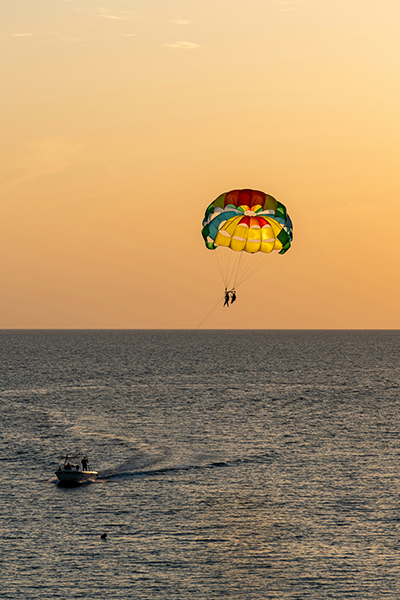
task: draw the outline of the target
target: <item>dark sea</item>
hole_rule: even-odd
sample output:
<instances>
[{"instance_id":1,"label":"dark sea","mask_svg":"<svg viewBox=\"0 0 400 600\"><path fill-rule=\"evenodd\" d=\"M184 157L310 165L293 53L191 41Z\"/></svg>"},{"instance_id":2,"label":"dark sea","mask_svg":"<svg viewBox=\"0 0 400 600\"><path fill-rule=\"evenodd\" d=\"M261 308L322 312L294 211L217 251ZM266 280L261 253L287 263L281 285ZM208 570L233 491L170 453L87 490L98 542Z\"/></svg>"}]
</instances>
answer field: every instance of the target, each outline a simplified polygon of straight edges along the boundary
<instances>
[{"instance_id":1,"label":"dark sea","mask_svg":"<svg viewBox=\"0 0 400 600\"><path fill-rule=\"evenodd\" d=\"M400 331L15 331L0 331L1 370L0 375L0 599L167 599L172 600L251 599L323 599L398 600L400 596ZM99 480L72 488L59 487L54 471L65 453L88 453L92 468L99 472Z\"/></svg>"}]
</instances>

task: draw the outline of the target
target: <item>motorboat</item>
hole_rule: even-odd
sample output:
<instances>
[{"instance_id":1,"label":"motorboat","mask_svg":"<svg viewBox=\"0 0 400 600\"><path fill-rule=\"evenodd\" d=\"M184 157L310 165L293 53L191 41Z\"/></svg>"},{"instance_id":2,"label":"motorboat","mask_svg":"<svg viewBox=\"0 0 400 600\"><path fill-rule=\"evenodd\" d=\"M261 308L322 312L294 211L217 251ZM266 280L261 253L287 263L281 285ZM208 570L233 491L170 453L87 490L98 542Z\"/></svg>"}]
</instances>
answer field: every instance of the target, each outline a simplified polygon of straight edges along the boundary
<instances>
[{"instance_id":1,"label":"motorboat","mask_svg":"<svg viewBox=\"0 0 400 600\"><path fill-rule=\"evenodd\" d=\"M90 470L89 460L87 455L68 455L61 457L64 462L60 465L55 473L61 485L77 485L86 482L95 481L99 472Z\"/></svg>"}]
</instances>

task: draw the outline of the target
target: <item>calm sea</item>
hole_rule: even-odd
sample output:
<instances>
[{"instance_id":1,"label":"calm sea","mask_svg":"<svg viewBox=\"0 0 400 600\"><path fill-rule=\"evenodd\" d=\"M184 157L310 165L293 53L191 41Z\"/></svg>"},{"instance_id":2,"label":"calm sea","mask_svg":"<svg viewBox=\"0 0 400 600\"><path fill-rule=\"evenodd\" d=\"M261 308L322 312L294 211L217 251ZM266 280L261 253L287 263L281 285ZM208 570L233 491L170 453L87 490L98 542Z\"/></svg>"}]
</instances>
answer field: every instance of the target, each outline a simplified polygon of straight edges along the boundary
<instances>
[{"instance_id":1,"label":"calm sea","mask_svg":"<svg viewBox=\"0 0 400 600\"><path fill-rule=\"evenodd\" d=\"M0 452L0 597L6 599L203 599L400 599L400 506L399 483L400 441L400 331L99 331L1 331L0 411L1 429ZM101 474L97 482L74 488L58 487L54 473L60 457L67 452L88 453L93 467ZM99 536L108 533L107 542Z\"/></svg>"}]
</instances>

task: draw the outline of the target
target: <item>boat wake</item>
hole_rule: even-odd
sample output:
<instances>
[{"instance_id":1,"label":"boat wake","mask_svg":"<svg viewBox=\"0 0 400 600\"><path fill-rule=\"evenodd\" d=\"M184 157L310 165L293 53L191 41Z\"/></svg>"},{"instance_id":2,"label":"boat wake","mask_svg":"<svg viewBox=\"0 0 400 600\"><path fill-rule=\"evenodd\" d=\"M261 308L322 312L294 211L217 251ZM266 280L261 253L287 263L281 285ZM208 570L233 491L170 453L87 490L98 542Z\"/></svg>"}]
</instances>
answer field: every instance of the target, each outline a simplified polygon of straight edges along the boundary
<instances>
[{"instance_id":1,"label":"boat wake","mask_svg":"<svg viewBox=\"0 0 400 600\"><path fill-rule=\"evenodd\" d=\"M145 453L134 456L136 457L124 462L117 467L104 470L99 473L98 479L107 479L120 478L127 474L135 474L149 468L153 465L158 464L165 460L165 454L161 455L150 455Z\"/></svg>"},{"instance_id":2,"label":"boat wake","mask_svg":"<svg viewBox=\"0 0 400 600\"><path fill-rule=\"evenodd\" d=\"M196 471L219 468L232 467L247 463L256 464L264 464L273 458L274 453L263 453L263 454L242 458L238 458L225 461L217 461L200 464L183 464L150 468L151 464L156 464L159 460L155 458L149 463L145 464L144 457L142 465L137 464L137 460L123 464L116 470L110 470L99 473L97 481L108 481L108 482L139 478L151 476L161 476L167 473L176 473L186 471Z\"/></svg>"}]
</instances>

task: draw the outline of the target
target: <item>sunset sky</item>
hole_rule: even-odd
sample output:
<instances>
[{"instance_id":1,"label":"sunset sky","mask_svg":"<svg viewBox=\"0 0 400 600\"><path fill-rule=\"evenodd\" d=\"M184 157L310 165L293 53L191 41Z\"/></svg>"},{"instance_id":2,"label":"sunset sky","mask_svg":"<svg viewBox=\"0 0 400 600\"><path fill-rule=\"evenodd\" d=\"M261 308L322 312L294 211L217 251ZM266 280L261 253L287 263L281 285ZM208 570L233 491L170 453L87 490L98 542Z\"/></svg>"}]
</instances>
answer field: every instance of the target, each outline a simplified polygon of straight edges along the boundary
<instances>
[{"instance_id":1,"label":"sunset sky","mask_svg":"<svg viewBox=\"0 0 400 600\"><path fill-rule=\"evenodd\" d=\"M261 189L285 204L295 225L292 249L273 260L240 288L236 305L224 310L220 303L200 327L204 328L400 328L399 240L400 236L400 3L396 0L76 0L16 0L3 3L0 38L1 99L0 228L0 328L196 328L222 297L224 287L214 261L201 236L201 222L207 205L222 193L235 188Z\"/></svg>"}]
</instances>

